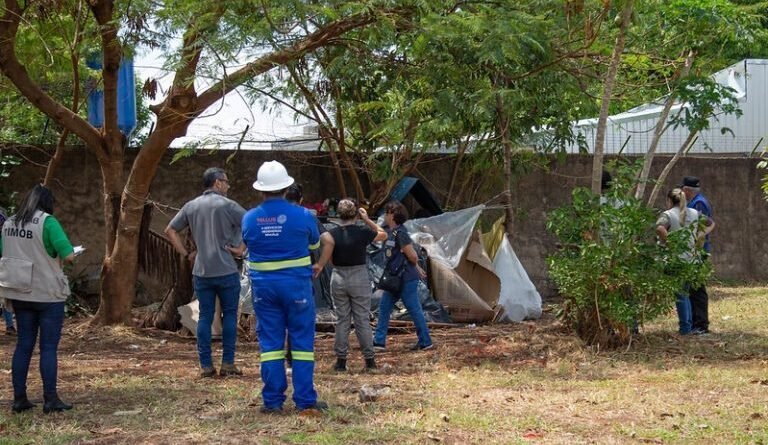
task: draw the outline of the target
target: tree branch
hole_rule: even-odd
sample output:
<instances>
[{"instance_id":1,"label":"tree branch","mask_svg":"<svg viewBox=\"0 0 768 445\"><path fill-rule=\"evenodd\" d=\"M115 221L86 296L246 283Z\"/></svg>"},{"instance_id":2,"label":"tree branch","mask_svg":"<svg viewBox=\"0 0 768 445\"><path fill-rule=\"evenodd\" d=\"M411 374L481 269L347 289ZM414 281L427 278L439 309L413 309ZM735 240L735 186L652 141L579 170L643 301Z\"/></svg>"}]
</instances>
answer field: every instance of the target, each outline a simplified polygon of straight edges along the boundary
<instances>
[{"instance_id":1,"label":"tree branch","mask_svg":"<svg viewBox=\"0 0 768 445\"><path fill-rule=\"evenodd\" d=\"M44 113L61 126L69 129L81 139L94 153L98 157L103 158L104 153L99 151L103 140L99 133L84 119L46 94L30 76L26 69L18 60L15 50L15 44L22 13L17 0L5 0L5 10L0 22L0 70L14 85L23 96Z\"/></svg>"},{"instance_id":2,"label":"tree branch","mask_svg":"<svg viewBox=\"0 0 768 445\"><path fill-rule=\"evenodd\" d=\"M329 40L333 39L357 28L363 27L376 21L377 17L371 14L362 14L339 20L319 29L300 41L282 50L278 50L257 59L231 74L227 79L218 82L199 95L195 112L195 117L214 103L249 79L266 72L277 66L283 65L327 44Z\"/></svg>"},{"instance_id":3,"label":"tree branch","mask_svg":"<svg viewBox=\"0 0 768 445\"><path fill-rule=\"evenodd\" d=\"M112 156L118 152L122 152L122 135L118 127L118 96L117 91L118 73L122 56L122 47L118 39L118 28L114 21L114 2L109 0L101 0L97 1L90 1L89 5L99 27L103 57L102 76L104 92L104 122L103 133L105 138L108 142L106 146Z\"/></svg>"}]
</instances>

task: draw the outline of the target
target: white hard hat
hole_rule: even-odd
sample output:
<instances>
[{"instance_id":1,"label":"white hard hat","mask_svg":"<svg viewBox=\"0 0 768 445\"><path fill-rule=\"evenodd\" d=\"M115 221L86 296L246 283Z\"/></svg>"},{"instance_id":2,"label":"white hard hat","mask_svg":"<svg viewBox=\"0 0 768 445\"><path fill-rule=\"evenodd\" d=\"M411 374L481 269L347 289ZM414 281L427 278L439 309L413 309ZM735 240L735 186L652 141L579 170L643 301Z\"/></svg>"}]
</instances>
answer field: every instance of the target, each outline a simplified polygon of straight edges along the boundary
<instances>
[{"instance_id":1,"label":"white hard hat","mask_svg":"<svg viewBox=\"0 0 768 445\"><path fill-rule=\"evenodd\" d=\"M286 168L279 161L269 161L263 163L259 169L257 175L257 179L253 184L253 188L257 190L269 192L282 190L294 183L294 178L288 175Z\"/></svg>"}]
</instances>

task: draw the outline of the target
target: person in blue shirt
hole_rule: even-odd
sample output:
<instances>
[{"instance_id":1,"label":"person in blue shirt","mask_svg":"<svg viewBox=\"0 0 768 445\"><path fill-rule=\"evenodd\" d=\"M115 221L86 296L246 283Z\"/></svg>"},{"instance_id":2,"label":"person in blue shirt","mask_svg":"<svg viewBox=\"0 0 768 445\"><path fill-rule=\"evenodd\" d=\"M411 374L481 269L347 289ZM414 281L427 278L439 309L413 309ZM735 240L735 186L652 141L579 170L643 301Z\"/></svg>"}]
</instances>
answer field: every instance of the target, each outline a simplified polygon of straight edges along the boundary
<instances>
[{"instance_id":1,"label":"person in blue shirt","mask_svg":"<svg viewBox=\"0 0 768 445\"><path fill-rule=\"evenodd\" d=\"M692 314L692 333L696 335L709 334L708 301L708 294L704 284L700 288L690 290L690 299ZM708 218L712 218L713 214L711 205L705 196L700 191L701 186L700 179L692 176L687 176L683 178L681 187L685 195L688 202L687 207L697 210L701 214ZM711 252L710 238L708 234L705 239L703 247L708 257Z\"/></svg>"},{"instance_id":2,"label":"person in blue shirt","mask_svg":"<svg viewBox=\"0 0 768 445\"><path fill-rule=\"evenodd\" d=\"M427 278L426 272L420 266L418 262L418 255L408 232L404 225L408 218L408 214L403 204L398 201L391 201L386 205L384 219L387 229L388 238L384 243L388 260L386 267L391 271L401 270L402 287L398 293L383 291L379 307L379 314L375 331L373 345L375 351L382 352L387 350L385 345L391 313L397 300L401 299L414 323L417 335L417 342L410 349L425 351L434 348L430 335L428 327L418 295L418 281Z\"/></svg>"},{"instance_id":3,"label":"person in blue shirt","mask_svg":"<svg viewBox=\"0 0 768 445\"><path fill-rule=\"evenodd\" d=\"M326 410L327 404L318 400L313 381L314 364L315 307L312 286L312 274L310 250L319 247L319 232L314 216L307 210L284 199L284 192L295 181L278 161L268 161L259 168L253 187L262 193L264 200L259 206L246 212L242 222L243 238L248 250L248 265L252 288L254 311L258 321L257 329L261 353L263 413L277 413L282 411L287 387L285 357L286 331L290 340L293 363L292 379L294 388L293 401L299 410L315 409Z\"/></svg>"}]
</instances>

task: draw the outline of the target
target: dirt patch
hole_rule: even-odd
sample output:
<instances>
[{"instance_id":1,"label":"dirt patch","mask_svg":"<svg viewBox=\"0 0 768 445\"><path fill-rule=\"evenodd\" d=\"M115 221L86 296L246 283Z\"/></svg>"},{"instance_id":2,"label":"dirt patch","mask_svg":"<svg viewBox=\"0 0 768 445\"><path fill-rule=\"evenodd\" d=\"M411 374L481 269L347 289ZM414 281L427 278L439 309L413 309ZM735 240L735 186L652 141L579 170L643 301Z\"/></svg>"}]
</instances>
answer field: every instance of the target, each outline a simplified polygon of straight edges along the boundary
<instances>
[{"instance_id":1,"label":"dirt patch","mask_svg":"<svg viewBox=\"0 0 768 445\"><path fill-rule=\"evenodd\" d=\"M764 365L768 360L768 315L751 309L768 305L768 293L764 288L753 290L713 289L712 319L719 333L705 338L681 338L675 334L673 315L645 328L629 349L599 352L585 347L546 310L541 320L517 324L468 326L431 330L436 349L411 352L415 332L399 329L389 337L387 352L378 355L379 371L363 372L363 361L353 335L347 373L334 373L333 334L318 332L316 344L316 384L320 397L330 403L332 410L323 416L298 416L289 397L284 416L261 415L258 344L241 339L238 343L237 364L245 373L242 378L200 379L195 339L153 329L117 328L90 328L83 319L67 321L60 351L60 393L65 400L75 404L74 411L48 417L38 408L24 415L11 415L7 408L0 409L0 443L158 444L249 443L281 444L414 443L430 444L505 443L719 443L768 442L768 413L765 409ZM13 338L0 336L0 378L9 383ZM41 386L34 357L29 380L29 394L35 403L41 404ZM363 385L389 389L375 401L360 402L359 391ZM11 403L9 386L2 385L0 404L7 406ZM220 342L213 347L215 361L220 357Z\"/></svg>"}]
</instances>

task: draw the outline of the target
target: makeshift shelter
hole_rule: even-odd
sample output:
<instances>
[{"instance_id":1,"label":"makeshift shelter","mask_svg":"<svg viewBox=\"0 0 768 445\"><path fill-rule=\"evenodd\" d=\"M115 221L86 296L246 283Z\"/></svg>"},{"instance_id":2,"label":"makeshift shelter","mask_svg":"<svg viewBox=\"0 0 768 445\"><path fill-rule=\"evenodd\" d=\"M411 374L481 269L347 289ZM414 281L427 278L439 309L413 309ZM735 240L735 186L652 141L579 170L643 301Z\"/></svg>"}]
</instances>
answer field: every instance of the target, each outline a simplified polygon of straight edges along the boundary
<instances>
[{"instance_id":1,"label":"makeshift shelter","mask_svg":"<svg viewBox=\"0 0 768 445\"><path fill-rule=\"evenodd\" d=\"M409 220L405 224L414 242L423 268L428 271L428 284L421 282L418 289L421 304L428 322L479 323L493 321L519 321L541 317L541 298L509 243L500 223L491 234L483 235L474 229L485 206L477 206L471 208L424 218ZM331 268L327 267L314 284L318 321L330 322L334 321L330 296L330 282ZM375 286L387 261L382 247L371 246L368 256L368 271L374 290L371 308L374 315L378 309L380 291L376 291ZM197 300L179 308L183 325L195 334L198 318ZM241 278L240 314L253 314L250 283L245 270ZM489 256L483 242L484 238L500 238L490 244L499 247ZM220 323L217 316L213 329L214 336L220 333ZM407 319L407 314L402 311L393 315L394 319Z\"/></svg>"},{"instance_id":2,"label":"makeshift shelter","mask_svg":"<svg viewBox=\"0 0 768 445\"><path fill-rule=\"evenodd\" d=\"M479 233L473 230L485 206L478 206L432 217L407 221L405 225L414 240L428 252L430 269L430 286L436 301L444 305L451 318L458 323L486 322L495 318L519 321L528 318L538 318L541 314L541 298L505 237L496 253L493 262L487 254ZM501 317L494 317L499 310L503 310Z\"/></svg>"},{"instance_id":3,"label":"makeshift shelter","mask_svg":"<svg viewBox=\"0 0 768 445\"><path fill-rule=\"evenodd\" d=\"M392 190L389 197L392 200L403 201L409 194L429 216L439 215L443 213L441 206L434 197L419 179L414 177L403 177Z\"/></svg>"}]
</instances>

